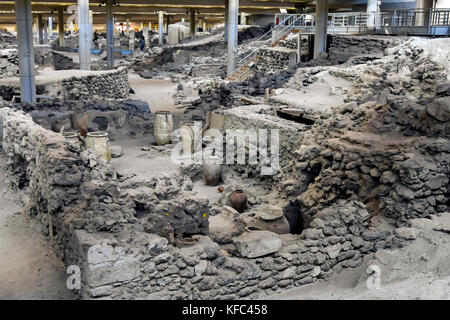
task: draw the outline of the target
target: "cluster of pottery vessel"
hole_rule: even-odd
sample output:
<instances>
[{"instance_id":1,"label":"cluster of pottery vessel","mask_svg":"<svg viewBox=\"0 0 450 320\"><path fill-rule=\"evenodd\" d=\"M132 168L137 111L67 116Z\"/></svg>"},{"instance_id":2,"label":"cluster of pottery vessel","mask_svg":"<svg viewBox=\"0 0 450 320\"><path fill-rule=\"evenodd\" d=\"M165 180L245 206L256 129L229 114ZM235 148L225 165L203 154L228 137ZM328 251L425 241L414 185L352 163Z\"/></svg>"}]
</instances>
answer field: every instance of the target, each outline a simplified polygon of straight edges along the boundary
<instances>
[{"instance_id":1,"label":"cluster of pottery vessel","mask_svg":"<svg viewBox=\"0 0 450 320\"><path fill-rule=\"evenodd\" d=\"M79 134L71 132L62 133L66 140L79 145L83 148L87 150L93 150L95 151L109 162L111 161L111 153L110 142L109 137L107 132L100 131L90 132L86 134L86 138Z\"/></svg>"}]
</instances>

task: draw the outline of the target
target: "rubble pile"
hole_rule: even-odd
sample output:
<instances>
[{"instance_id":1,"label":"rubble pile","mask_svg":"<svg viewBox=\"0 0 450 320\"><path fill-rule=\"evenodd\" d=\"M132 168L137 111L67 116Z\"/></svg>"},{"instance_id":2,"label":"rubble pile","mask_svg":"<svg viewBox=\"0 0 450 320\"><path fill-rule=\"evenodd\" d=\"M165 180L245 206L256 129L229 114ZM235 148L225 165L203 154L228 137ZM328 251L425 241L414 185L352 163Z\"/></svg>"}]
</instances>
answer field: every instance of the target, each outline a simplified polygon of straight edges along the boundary
<instances>
[{"instance_id":1,"label":"rubble pile","mask_svg":"<svg viewBox=\"0 0 450 320\"><path fill-rule=\"evenodd\" d=\"M256 70L266 72L275 71L288 68L296 64L297 52L298 51L282 47L264 48L260 49L257 62L255 66Z\"/></svg>"},{"instance_id":2,"label":"rubble pile","mask_svg":"<svg viewBox=\"0 0 450 320\"><path fill-rule=\"evenodd\" d=\"M339 199L363 201L372 214L382 213L393 219L396 224L407 224L410 219L420 217L429 217L449 209L449 169L448 164L449 150L448 110L450 103L447 90L448 58L440 56L444 51L431 53L422 41L412 40L391 49L385 57L365 67L333 68L330 73L343 74L355 80L355 93L349 92L348 99L352 101L322 117L303 138L302 145L295 153L287 173L281 174L278 190L298 204L302 213L313 216ZM361 88L370 90L370 96L361 98ZM378 72L377 78L373 73L369 76L366 72L372 72L376 68ZM403 81L393 80L399 76ZM404 59L413 60L405 63ZM384 89L384 97L380 98Z\"/></svg>"},{"instance_id":3,"label":"rubble pile","mask_svg":"<svg viewBox=\"0 0 450 320\"><path fill-rule=\"evenodd\" d=\"M445 84L447 80L448 71L448 65L443 64L442 61L448 61L448 54L443 50L433 50L433 40L429 41L417 38L413 38L395 47L388 49L384 57L371 63L366 66L357 66L345 69L333 68L330 73L353 81L356 89L346 100L351 101L364 102L372 100L376 100L382 103L386 103L390 98L395 99L395 96L405 96L413 101L430 99L435 95L437 87L441 84Z\"/></svg>"},{"instance_id":4,"label":"rubble pile","mask_svg":"<svg viewBox=\"0 0 450 320\"><path fill-rule=\"evenodd\" d=\"M63 54L56 52L58 51L53 50L52 52L52 56L54 68L56 70L66 70L79 69L79 64L74 62L73 59L70 58Z\"/></svg>"},{"instance_id":5,"label":"rubble pile","mask_svg":"<svg viewBox=\"0 0 450 320\"><path fill-rule=\"evenodd\" d=\"M17 76L19 75L18 56L18 51L15 49L3 49L5 50L0 50L0 78L4 78Z\"/></svg>"},{"instance_id":6,"label":"rubble pile","mask_svg":"<svg viewBox=\"0 0 450 320\"><path fill-rule=\"evenodd\" d=\"M16 37L9 33L5 32L0 32L0 49L6 48L17 43L17 41Z\"/></svg>"},{"instance_id":7,"label":"rubble pile","mask_svg":"<svg viewBox=\"0 0 450 320\"><path fill-rule=\"evenodd\" d=\"M238 32L238 44L241 44L246 41L249 40L260 37L270 30L271 26L272 25L269 25L264 28L256 26L252 26L248 27L243 30Z\"/></svg>"}]
</instances>

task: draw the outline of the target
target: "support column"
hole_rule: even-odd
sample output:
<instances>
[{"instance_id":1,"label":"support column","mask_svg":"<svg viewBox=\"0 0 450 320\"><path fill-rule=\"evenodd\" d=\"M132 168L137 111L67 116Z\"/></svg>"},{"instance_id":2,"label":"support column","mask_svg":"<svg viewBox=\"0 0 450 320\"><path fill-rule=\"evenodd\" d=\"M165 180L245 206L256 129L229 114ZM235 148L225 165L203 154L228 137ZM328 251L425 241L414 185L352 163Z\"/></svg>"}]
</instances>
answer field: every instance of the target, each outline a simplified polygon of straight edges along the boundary
<instances>
[{"instance_id":1,"label":"support column","mask_svg":"<svg viewBox=\"0 0 450 320\"><path fill-rule=\"evenodd\" d=\"M190 35L193 37L195 37L196 31L196 24L195 9L190 8Z\"/></svg>"},{"instance_id":2,"label":"support column","mask_svg":"<svg viewBox=\"0 0 450 320\"><path fill-rule=\"evenodd\" d=\"M90 44L92 35L90 34L89 7L89 0L78 0L78 17L79 39L79 45L78 50L79 54L80 68L82 70L90 70Z\"/></svg>"},{"instance_id":3,"label":"support column","mask_svg":"<svg viewBox=\"0 0 450 320\"><path fill-rule=\"evenodd\" d=\"M328 10L328 0L317 0L316 8L315 25L315 30L314 53L314 58L318 58L321 53L326 51L327 37Z\"/></svg>"},{"instance_id":4,"label":"support column","mask_svg":"<svg viewBox=\"0 0 450 320\"><path fill-rule=\"evenodd\" d=\"M430 16L429 9L432 9L434 6L434 1L432 0L416 0L416 9L424 9L419 12L416 12L416 26L428 26L430 21Z\"/></svg>"},{"instance_id":5,"label":"support column","mask_svg":"<svg viewBox=\"0 0 450 320\"><path fill-rule=\"evenodd\" d=\"M130 30L129 35L129 49L130 51L134 51L135 49L135 33L134 29L132 30Z\"/></svg>"},{"instance_id":6,"label":"support column","mask_svg":"<svg viewBox=\"0 0 450 320\"><path fill-rule=\"evenodd\" d=\"M229 0L228 25L228 57L227 74L229 78L233 74L237 67L237 60L236 62L238 39L238 19L239 11L238 13L239 5L239 0Z\"/></svg>"},{"instance_id":7,"label":"support column","mask_svg":"<svg viewBox=\"0 0 450 320\"><path fill-rule=\"evenodd\" d=\"M90 46L90 50L92 47L92 41L94 32L94 28L93 11L91 10L89 10L89 24Z\"/></svg>"},{"instance_id":8,"label":"support column","mask_svg":"<svg viewBox=\"0 0 450 320\"><path fill-rule=\"evenodd\" d=\"M43 29L43 25L42 14L38 14L37 17L38 32L39 40L39 44L43 44L44 42Z\"/></svg>"},{"instance_id":9,"label":"support column","mask_svg":"<svg viewBox=\"0 0 450 320\"><path fill-rule=\"evenodd\" d=\"M113 69L114 67L114 56L113 52L114 46L114 28L113 7L113 0L107 0L106 3L106 7L107 13L106 11L107 37L107 68L109 69Z\"/></svg>"},{"instance_id":10,"label":"support column","mask_svg":"<svg viewBox=\"0 0 450 320\"><path fill-rule=\"evenodd\" d=\"M58 28L59 42L59 46L64 46L64 12L62 7L58 8Z\"/></svg>"},{"instance_id":11,"label":"support column","mask_svg":"<svg viewBox=\"0 0 450 320\"><path fill-rule=\"evenodd\" d=\"M36 101L36 93L34 69L34 52L32 34L32 17L31 0L15 0L16 23L17 29L18 47L20 78L21 101L34 104Z\"/></svg>"},{"instance_id":12,"label":"support column","mask_svg":"<svg viewBox=\"0 0 450 320\"><path fill-rule=\"evenodd\" d=\"M167 34L168 32L169 29L168 29L171 22L171 18L170 15L167 15L166 18L166 26L165 30Z\"/></svg>"},{"instance_id":13,"label":"support column","mask_svg":"<svg viewBox=\"0 0 450 320\"><path fill-rule=\"evenodd\" d=\"M367 27L372 28L374 28L376 25L376 19L378 8L378 0L367 0L367 9L366 11L368 15L367 20Z\"/></svg>"},{"instance_id":14,"label":"support column","mask_svg":"<svg viewBox=\"0 0 450 320\"><path fill-rule=\"evenodd\" d=\"M130 22L129 18L127 18L126 23L127 34L129 34L130 30Z\"/></svg>"},{"instance_id":15,"label":"support column","mask_svg":"<svg viewBox=\"0 0 450 320\"><path fill-rule=\"evenodd\" d=\"M159 38L159 45L163 45L164 44L163 31L164 17L164 13L163 11L159 11L158 14L158 20Z\"/></svg>"},{"instance_id":16,"label":"support column","mask_svg":"<svg viewBox=\"0 0 450 320\"><path fill-rule=\"evenodd\" d=\"M36 16L31 18L34 20L32 21L33 23L32 27L33 31L33 42L34 44L38 44L39 41L38 36L38 29L37 18Z\"/></svg>"},{"instance_id":17,"label":"support column","mask_svg":"<svg viewBox=\"0 0 450 320\"><path fill-rule=\"evenodd\" d=\"M241 21L240 25L246 25L246 14L243 12L241 12L240 17L241 20L240 23Z\"/></svg>"},{"instance_id":18,"label":"support column","mask_svg":"<svg viewBox=\"0 0 450 320\"><path fill-rule=\"evenodd\" d=\"M53 34L53 17L49 17L48 20L48 24L49 28L48 29L49 37L52 38Z\"/></svg>"},{"instance_id":19,"label":"support column","mask_svg":"<svg viewBox=\"0 0 450 320\"><path fill-rule=\"evenodd\" d=\"M228 41L228 20L229 4L229 0L225 0L225 29L224 33L225 39L225 43L229 42Z\"/></svg>"},{"instance_id":20,"label":"support column","mask_svg":"<svg viewBox=\"0 0 450 320\"><path fill-rule=\"evenodd\" d=\"M47 19L44 19L43 22L44 38L44 44L47 44L48 42L48 23Z\"/></svg>"}]
</instances>

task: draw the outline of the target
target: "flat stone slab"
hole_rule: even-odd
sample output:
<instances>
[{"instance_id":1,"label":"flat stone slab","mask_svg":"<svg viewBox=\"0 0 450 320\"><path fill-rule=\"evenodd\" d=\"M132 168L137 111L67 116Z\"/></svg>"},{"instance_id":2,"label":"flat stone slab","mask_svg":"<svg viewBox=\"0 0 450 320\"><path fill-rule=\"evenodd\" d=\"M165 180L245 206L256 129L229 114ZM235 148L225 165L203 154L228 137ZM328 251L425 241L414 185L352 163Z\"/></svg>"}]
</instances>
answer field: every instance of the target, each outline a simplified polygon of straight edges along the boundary
<instances>
[{"instance_id":1,"label":"flat stone slab","mask_svg":"<svg viewBox=\"0 0 450 320\"><path fill-rule=\"evenodd\" d=\"M278 235L272 232L266 231L252 231L254 232L245 233L233 239L233 243L234 243L238 251L242 257L252 258L256 258L264 256L279 251L282 245L282 241Z\"/></svg>"},{"instance_id":2,"label":"flat stone slab","mask_svg":"<svg viewBox=\"0 0 450 320\"><path fill-rule=\"evenodd\" d=\"M275 206L269 205L262 208L258 215L260 219L264 220L265 221L273 221L279 219L284 216L283 208Z\"/></svg>"}]
</instances>

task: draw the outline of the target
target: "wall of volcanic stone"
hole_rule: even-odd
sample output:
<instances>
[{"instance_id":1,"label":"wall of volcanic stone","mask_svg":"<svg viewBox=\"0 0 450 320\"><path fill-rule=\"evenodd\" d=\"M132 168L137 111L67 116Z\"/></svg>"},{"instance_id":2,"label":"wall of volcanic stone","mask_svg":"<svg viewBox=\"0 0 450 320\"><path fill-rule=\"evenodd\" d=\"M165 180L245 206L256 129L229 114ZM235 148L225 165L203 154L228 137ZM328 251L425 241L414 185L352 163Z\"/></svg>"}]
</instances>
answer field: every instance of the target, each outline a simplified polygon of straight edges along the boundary
<instances>
[{"instance_id":1,"label":"wall of volcanic stone","mask_svg":"<svg viewBox=\"0 0 450 320\"><path fill-rule=\"evenodd\" d=\"M63 99L70 100L86 100L98 98L101 99L126 99L129 95L130 87L126 68L122 67L112 72L102 72L98 74L79 77L73 77L63 80L60 85L61 87L61 95Z\"/></svg>"}]
</instances>

